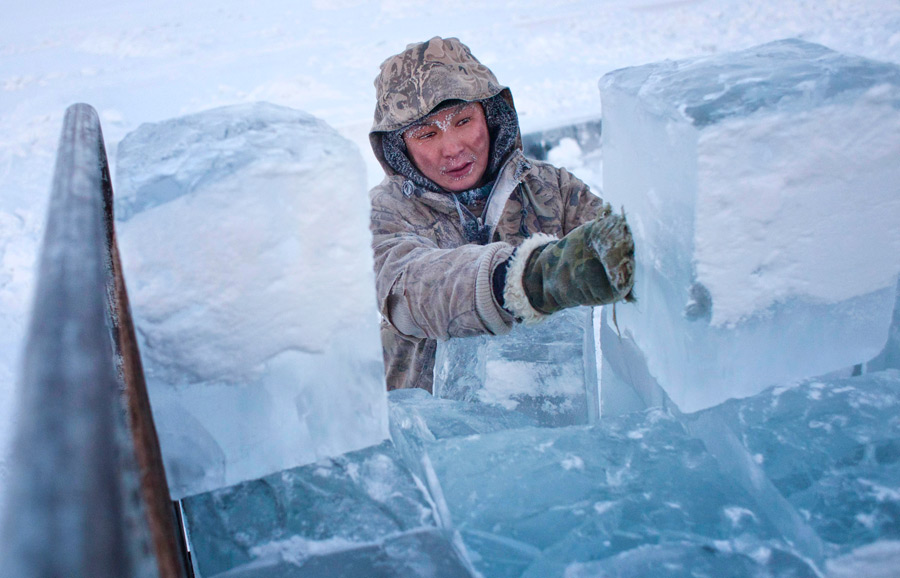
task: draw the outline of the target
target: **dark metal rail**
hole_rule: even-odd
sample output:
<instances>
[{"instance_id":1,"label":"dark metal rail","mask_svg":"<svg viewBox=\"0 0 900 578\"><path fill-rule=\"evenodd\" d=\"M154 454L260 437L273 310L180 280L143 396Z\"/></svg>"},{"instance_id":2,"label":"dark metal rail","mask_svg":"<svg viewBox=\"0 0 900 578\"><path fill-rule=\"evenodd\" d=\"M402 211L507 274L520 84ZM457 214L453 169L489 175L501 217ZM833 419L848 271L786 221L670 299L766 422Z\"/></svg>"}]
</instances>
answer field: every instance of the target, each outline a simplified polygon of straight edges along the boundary
<instances>
[{"instance_id":1,"label":"dark metal rail","mask_svg":"<svg viewBox=\"0 0 900 578\"><path fill-rule=\"evenodd\" d=\"M181 578L186 572L151 412L115 238L112 189L102 133L96 111L86 104L75 104L67 110L59 147L20 385L20 420L13 447L12 464L0 537L0 576L88 578L153 576Z\"/></svg>"}]
</instances>

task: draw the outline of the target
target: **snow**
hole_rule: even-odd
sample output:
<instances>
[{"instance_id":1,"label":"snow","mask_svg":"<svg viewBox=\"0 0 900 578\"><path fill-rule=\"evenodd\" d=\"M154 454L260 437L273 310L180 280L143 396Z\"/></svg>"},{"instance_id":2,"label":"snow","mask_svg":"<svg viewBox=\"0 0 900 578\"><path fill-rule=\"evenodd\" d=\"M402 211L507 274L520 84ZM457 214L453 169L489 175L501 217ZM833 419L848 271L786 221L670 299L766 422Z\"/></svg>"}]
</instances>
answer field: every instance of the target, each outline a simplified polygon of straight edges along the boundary
<instances>
[{"instance_id":1,"label":"snow","mask_svg":"<svg viewBox=\"0 0 900 578\"><path fill-rule=\"evenodd\" d=\"M734 50L785 37L799 37L843 52L900 63L900 6L893 0L807 0L744 2L725 0L526 0L489 3L455 2L450 5L422 0L358 0L290 2L286 0L191 2L160 0L154 3L83 1L75 5L45 0L5 4L0 29L0 457L15 425L14 385L31 296L35 261L42 232L51 173L63 112L71 102L86 101L99 110L113 166L121 138L141 125L220 106L264 100L313 113L357 143L365 159L369 186L381 179L381 170L368 148L366 136L374 104L373 79L382 60L410 43L436 34L461 37L513 92L525 132L600 115L597 79L614 68ZM6 465L0 458L0 494Z\"/></svg>"},{"instance_id":2,"label":"snow","mask_svg":"<svg viewBox=\"0 0 900 578\"><path fill-rule=\"evenodd\" d=\"M356 148L324 123L304 113L268 104L230 106L141 127L120 142L115 183L118 238L144 367L172 495L176 498L233 484L378 443L387 437L387 411L368 222L363 165Z\"/></svg>"},{"instance_id":3,"label":"snow","mask_svg":"<svg viewBox=\"0 0 900 578\"><path fill-rule=\"evenodd\" d=\"M637 240L636 307L621 307L617 322L646 355L649 371L683 411L696 411L733 397L751 395L770 385L830 372L869 360L879 353L887 340L900 264L900 165L900 66L839 54L814 44L790 39L730 54L626 68L606 75L600 83L603 102L604 195L614 206L624 205Z\"/></svg>"}]
</instances>

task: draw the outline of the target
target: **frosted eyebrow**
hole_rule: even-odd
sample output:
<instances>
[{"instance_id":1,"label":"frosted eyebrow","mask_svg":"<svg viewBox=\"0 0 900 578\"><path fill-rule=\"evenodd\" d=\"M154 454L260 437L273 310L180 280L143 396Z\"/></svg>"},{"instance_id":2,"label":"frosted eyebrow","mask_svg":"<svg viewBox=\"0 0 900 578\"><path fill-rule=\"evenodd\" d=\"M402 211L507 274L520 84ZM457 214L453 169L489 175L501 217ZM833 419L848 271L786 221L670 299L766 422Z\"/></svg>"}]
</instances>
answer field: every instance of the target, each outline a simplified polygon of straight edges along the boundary
<instances>
[{"instance_id":1,"label":"frosted eyebrow","mask_svg":"<svg viewBox=\"0 0 900 578\"><path fill-rule=\"evenodd\" d=\"M469 102L467 103L461 103L450 109L452 112L446 116L443 120L439 120L434 117L445 112L444 110L429 116L420 123L409 128L402 134L405 137L415 138L423 129L432 128L437 128L445 132L455 118L457 116L465 112L476 104Z\"/></svg>"}]
</instances>

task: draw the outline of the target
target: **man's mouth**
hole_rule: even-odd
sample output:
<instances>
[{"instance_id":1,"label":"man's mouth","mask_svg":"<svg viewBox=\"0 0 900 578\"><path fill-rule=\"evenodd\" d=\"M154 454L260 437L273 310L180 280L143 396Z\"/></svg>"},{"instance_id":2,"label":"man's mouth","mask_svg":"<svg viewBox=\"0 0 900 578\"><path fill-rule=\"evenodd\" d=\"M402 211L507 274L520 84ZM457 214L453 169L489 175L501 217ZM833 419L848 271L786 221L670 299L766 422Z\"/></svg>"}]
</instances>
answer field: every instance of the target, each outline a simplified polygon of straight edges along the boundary
<instances>
[{"instance_id":1,"label":"man's mouth","mask_svg":"<svg viewBox=\"0 0 900 578\"><path fill-rule=\"evenodd\" d=\"M472 170L474 166L474 160L470 160L454 168L444 168L442 172L452 179L457 180L466 177Z\"/></svg>"}]
</instances>

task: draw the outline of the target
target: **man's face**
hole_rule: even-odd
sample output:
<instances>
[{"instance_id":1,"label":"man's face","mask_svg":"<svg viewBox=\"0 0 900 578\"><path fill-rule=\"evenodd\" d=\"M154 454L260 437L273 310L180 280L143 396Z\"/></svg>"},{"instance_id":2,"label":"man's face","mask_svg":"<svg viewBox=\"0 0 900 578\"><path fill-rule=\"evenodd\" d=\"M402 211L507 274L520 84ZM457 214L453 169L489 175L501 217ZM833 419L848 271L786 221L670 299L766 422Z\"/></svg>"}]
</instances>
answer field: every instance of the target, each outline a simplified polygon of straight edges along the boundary
<instances>
[{"instance_id":1,"label":"man's face","mask_svg":"<svg viewBox=\"0 0 900 578\"><path fill-rule=\"evenodd\" d=\"M421 173L446 190L454 192L465 191L481 184L485 174L489 158L490 140L483 109L480 103L462 103L426 117L421 123L407 129L402 135L413 164Z\"/></svg>"}]
</instances>

